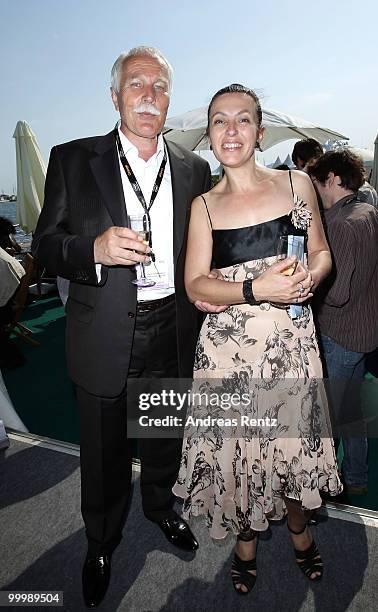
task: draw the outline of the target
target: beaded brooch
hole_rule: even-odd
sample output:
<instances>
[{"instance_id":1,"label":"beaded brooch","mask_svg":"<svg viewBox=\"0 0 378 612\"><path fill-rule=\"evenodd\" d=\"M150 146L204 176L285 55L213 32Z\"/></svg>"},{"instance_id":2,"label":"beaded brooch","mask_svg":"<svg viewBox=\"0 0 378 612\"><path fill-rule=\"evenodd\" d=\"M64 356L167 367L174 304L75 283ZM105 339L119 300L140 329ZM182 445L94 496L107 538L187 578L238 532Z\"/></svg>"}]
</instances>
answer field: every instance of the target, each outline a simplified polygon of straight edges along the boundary
<instances>
[{"instance_id":1,"label":"beaded brooch","mask_svg":"<svg viewBox=\"0 0 378 612\"><path fill-rule=\"evenodd\" d=\"M294 226L298 229L306 230L310 225L312 217L312 212L306 209L307 203L303 200L296 194L294 196L294 206L291 212L291 219Z\"/></svg>"}]
</instances>

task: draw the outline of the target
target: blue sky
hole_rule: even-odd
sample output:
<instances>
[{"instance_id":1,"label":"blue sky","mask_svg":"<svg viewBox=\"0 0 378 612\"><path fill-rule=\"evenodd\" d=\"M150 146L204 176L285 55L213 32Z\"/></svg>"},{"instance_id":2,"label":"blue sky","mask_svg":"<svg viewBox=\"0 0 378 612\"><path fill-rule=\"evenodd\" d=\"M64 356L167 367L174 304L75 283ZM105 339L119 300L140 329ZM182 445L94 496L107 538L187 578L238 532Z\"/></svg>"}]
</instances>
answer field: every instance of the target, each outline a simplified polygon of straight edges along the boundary
<instances>
[{"instance_id":1,"label":"blue sky","mask_svg":"<svg viewBox=\"0 0 378 612\"><path fill-rule=\"evenodd\" d=\"M160 47L176 71L169 115L175 115L206 104L217 89L231 82L241 82L261 92L263 106L299 116L347 135L355 146L372 148L378 128L377 114L378 84L376 65L378 5L374 0L366 0L362 3L346 0L308 2L236 0L192 0L186 3L181 0L136 0L132 2L123 0L0 0L0 72L1 94L0 133L0 191L11 192L16 182L13 131L18 120L27 120L35 133L46 162L53 144L77 138L109 132L117 118L109 97L109 74L111 66L120 52L140 43ZM273 160L279 151L281 156L292 150L293 141L264 153L266 163Z\"/></svg>"}]
</instances>

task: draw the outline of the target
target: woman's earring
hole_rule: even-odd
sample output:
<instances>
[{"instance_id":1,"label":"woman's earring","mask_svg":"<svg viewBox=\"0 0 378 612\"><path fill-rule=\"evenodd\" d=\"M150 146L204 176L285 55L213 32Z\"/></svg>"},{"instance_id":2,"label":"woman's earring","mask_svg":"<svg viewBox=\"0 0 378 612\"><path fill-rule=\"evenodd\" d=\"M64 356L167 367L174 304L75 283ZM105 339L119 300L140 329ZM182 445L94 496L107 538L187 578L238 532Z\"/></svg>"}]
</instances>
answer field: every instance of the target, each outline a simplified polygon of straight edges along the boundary
<instances>
[{"instance_id":1,"label":"woman's earring","mask_svg":"<svg viewBox=\"0 0 378 612\"><path fill-rule=\"evenodd\" d=\"M257 151L261 151L262 150L261 147L260 142L258 139L255 144L255 148Z\"/></svg>"}]
</instances>

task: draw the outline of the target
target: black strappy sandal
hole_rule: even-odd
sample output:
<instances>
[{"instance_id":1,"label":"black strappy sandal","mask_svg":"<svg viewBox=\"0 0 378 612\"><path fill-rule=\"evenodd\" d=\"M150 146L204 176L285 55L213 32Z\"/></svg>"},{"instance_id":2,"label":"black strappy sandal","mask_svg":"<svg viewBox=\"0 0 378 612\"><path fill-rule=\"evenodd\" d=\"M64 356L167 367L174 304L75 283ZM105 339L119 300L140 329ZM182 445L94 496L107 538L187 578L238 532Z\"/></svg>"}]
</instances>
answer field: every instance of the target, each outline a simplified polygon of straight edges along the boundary
<instances>
[{"instance_id":1,"label":"black strappy sandal","mask_svg":"<svg viewBox=\"0 0 378 612\"><path fill-rule=\"evenodd\" d=\"M246 595L250 593L254 586L257 578L258 577L248 572L256 570L256 558L249 560L243 560L234 552L234 558L232 562L231 575L233 583L234 588L237 593L241 595ZM238 585L243 585L247 590L245 591L238 587Z\"/></svg>"},{"instance_id":2,"label":"black strappy sandal","mask_svg":"<svg viewBox=\"0 0 378 612\"><path fill-rule=\"evenodd\" d=\"M297 564L300 569L309 580L314 582L321 580L323 573L323 563L314 540L313 540L309 547L303 551L294 548L295 555ZM287 523L289 531L295 535L303 534L307 527L307 522L301 531L297 532L290 528L289 524ZM316 572L320 574L312 578L311 575Z\"/></svg>"},{"instance_id":3,"label":"black strappy sandal","mask_svg":"<svg viewBox=\"0 0 378 612\"><path fill-rule=\"evenodd\" d=\"M235 551L231 569L231 575L234 588L237 593L241 595L246 595L250 593L254 586L257 578L257 576L249 572L257 570L256 563L256 557L250 560L242 560ZM253 533L253 538L250 531L247 535L241 534L236 537L241 541L251 541L256 538L256 533ZM238 586L244 586L247 590L245 591L239 588Z\"/></svg>"}]
</instances>

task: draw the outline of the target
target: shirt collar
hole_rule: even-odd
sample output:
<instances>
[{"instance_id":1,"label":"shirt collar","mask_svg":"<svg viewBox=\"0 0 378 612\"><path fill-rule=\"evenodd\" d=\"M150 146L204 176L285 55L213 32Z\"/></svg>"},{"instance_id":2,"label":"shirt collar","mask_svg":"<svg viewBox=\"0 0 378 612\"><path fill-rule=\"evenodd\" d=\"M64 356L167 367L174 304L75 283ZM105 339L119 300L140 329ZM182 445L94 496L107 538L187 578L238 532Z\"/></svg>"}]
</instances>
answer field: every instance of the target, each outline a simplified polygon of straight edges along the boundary
<instances>
[{"instance_id":1,"label":"shirt collar","mask_svg":"<svg viewBox=\"0 0 378 612\"><path fill-rule=\"evenodd\" d=\"M124 134L121 130L118 124L118 130L121 142L126 157L128 154L138 158L139 156L137 148ZM145 163L149 163L152 159L153 160L161 161L160 160L164 154L164 140L162 134L159 134L157 142L157 149L155 154Z\"/></svg>"},{"instance_id":2,"label":"shirt collar","mask_svg":"<svg viewBox=\"0 0 378 612\"><path fill-rule=\"evenodd\" d=\"M345 196L333 204L329 209L325 209L324 211L325 217L330 218L337 215L340 210L343 206L348 204L348 203L353 201L357 199L357 194L353 193L354 194L349 194Z\"/></svg>"}]
</instances>

